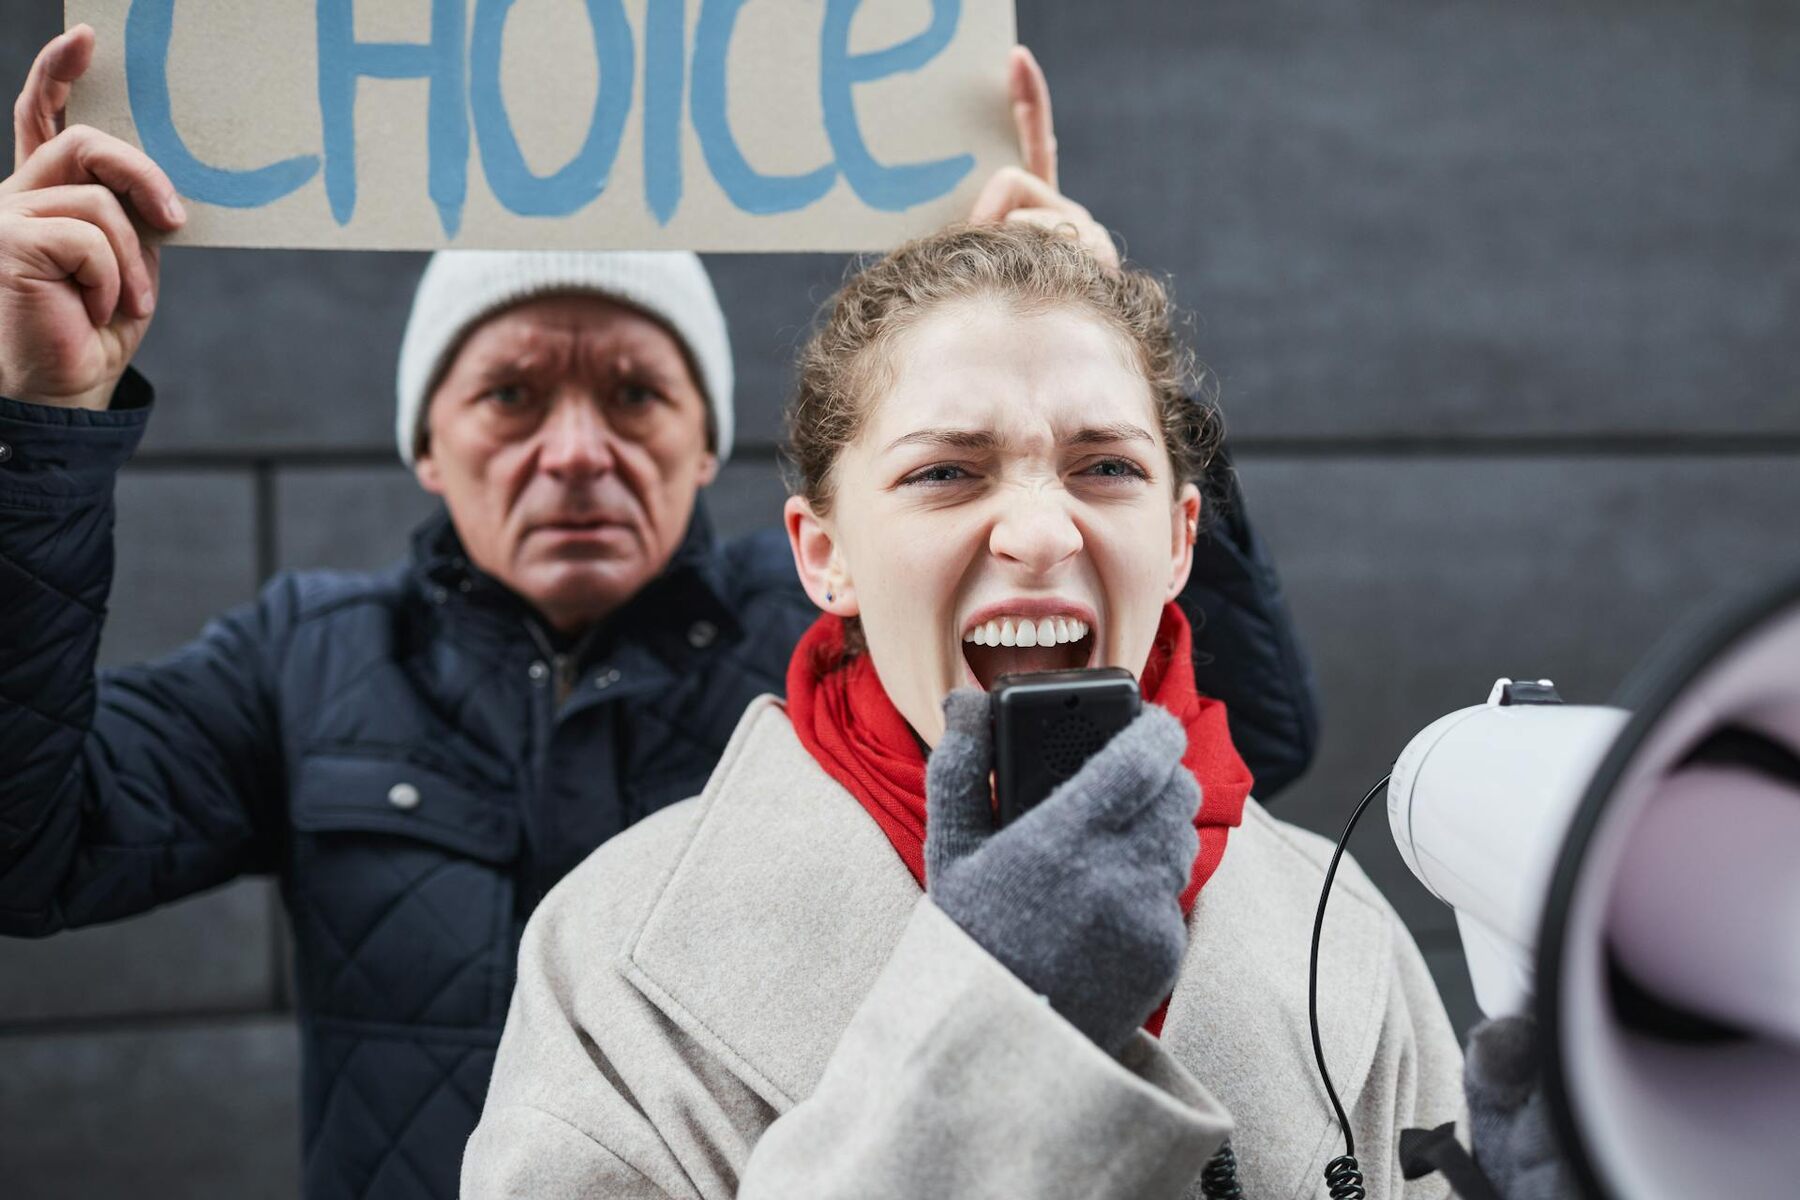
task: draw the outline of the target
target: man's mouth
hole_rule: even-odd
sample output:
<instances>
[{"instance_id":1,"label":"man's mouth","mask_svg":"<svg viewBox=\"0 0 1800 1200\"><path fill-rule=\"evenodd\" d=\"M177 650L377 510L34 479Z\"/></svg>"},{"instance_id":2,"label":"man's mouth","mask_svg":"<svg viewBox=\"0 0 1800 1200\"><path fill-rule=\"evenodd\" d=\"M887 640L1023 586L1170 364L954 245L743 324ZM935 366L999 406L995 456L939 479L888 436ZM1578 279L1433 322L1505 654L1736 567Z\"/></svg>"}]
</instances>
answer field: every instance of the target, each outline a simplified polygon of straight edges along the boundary
<instances>
[{"instance_id":1,"label":"man's mouth","mask_svg":"<svg viewBox=\"0 0 1800 1200\"><path fill-rule=\"evenodd\" d=\"M1076 669L1090 665L1095 639L1091 621L1065 613L1046 615L1011 613L997 615L971 625L964 633L962 644L964 659L972 675L984 690L991 690L995 679L1004 674Z\"/></svg>"},{"instance_id":2,"label":"man's mouth","mask_svg":"<svg viewBox=\"0 0 1800 1200\"><path fill-rule=\"evenodd\" d=\"M531 528L532 533L540 532L566 534L598 533L605 530L626 528L623 523L594 516L580 516L555 519L536 522Z\"/></svg>"}]
</instances>

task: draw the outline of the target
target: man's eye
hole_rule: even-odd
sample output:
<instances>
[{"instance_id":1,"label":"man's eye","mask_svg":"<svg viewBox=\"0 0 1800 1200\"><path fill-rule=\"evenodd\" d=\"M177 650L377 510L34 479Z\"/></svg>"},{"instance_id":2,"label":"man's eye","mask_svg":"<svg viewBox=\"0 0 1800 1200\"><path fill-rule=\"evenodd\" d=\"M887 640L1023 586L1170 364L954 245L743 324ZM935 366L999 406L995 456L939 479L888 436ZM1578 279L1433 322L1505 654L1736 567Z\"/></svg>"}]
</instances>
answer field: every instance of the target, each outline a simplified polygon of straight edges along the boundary
<instances>
[{"instance_id":1,"label":"man's eye","mask_svg":"<svg viewBox=\"0 0 1800 1200\"><path fill-rule=\"evenodd\" d=\"M516 384L503 384L490 389L481 396L483 400L503 410L515 410L524 406L530 399L529 391L522 385Z\"/></svg>"},{"instance_id":2,"label":"man's eye","mask_svg":"<svg viewBox=\"0 0 1800 1200\"><path fill-rule=\"evenodd\" d=\"M940 484L956 482L971 477L962 467L951 464L934 464L911 474L902 480L902 484Z\"/></svg>"},{"instance_id":3,"label":"man's eye","mask_svg":"<svg viewBox=\"0 0 1800 1200\"><path fill-rule=\"evenodd\" d=\"M636 384L624 384L617 390L616 397L621 405L630 408L640 408L655 402L660 398L659 393L649 387Z\"/></svg>"}]
</instances>

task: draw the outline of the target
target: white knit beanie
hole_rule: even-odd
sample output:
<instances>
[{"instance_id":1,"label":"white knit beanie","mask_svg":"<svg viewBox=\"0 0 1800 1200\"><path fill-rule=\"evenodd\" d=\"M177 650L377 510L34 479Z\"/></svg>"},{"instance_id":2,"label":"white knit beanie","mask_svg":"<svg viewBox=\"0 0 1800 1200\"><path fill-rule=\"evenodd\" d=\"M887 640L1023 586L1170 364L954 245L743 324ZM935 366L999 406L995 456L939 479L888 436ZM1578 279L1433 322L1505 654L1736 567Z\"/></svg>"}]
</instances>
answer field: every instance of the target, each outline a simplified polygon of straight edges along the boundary
<instances>
[{"instance_id":1,"label":"white knit beanie","mask_svg":"<svg viewBox=\"0 0 1800 1200\"><path fill-rule=\"evenodd\" d=\"M728 459L734 439L733 368L726 322L708 275L697 256L688 252L502 251L447 250L435 252L420 281L401 346L397 377L396 439L401 457L410 467L425 404L453 352L476 324L497 312L537 295L568 292L594 293L628 304L659 320L673 332L689 354L709 405L714 449L721 463Z\"/></svg>"}]
</instances>

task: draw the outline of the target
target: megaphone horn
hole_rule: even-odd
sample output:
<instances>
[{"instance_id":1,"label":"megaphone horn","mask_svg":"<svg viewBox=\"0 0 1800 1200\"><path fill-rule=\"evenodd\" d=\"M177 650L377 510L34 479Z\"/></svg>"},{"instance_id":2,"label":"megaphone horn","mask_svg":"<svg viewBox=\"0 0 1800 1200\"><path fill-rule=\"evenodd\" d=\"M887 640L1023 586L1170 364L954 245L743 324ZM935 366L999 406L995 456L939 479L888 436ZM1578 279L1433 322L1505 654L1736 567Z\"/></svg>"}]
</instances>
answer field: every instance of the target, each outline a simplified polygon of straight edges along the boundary
<instances>
[{"instance_id":1,"label":"megaphone horn","mask_svg":"<svg viewBox=\"0 0 1800 1200\"><path fill-rule=\"evenodd\" d=\"M1455 908L1479 1003L1491 1016L1532 1007L1539 1023L1551 1120L1578 1183L1591 1195L1629 1200L1800 1195L1800 942L1800 574L1714 615L1660 646L1610 707L1561 705L1550 687L1502 680L1487 703L1450 714L1420 732L1397 761L1389 796L1390 822L1404 858L1428 888Z\"/></svg>"}]
</instances>

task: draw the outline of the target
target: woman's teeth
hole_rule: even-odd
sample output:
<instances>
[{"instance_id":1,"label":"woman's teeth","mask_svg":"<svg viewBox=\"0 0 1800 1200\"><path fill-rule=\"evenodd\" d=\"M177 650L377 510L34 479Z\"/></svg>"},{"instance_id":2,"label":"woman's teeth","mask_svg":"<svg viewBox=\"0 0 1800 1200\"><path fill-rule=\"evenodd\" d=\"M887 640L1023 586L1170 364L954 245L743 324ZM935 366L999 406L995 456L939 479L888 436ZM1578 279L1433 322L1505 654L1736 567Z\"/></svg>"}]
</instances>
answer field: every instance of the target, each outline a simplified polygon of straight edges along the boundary
<instances>
[{"instance_id":1,"label":"woman's teeth","mask_svg":"<svg viewBox=\"0 0 1800 1200\"><path fill-rule=\"evenodd\" d=\"M1017 647L1050 646L1078 641L1087 636L1089 628L1086 622L1060 617L1034 620L1023 618L1007 618L988 621L975 627L965 634L964 641L980 645Z\"/></svg>"}]
</instances>

